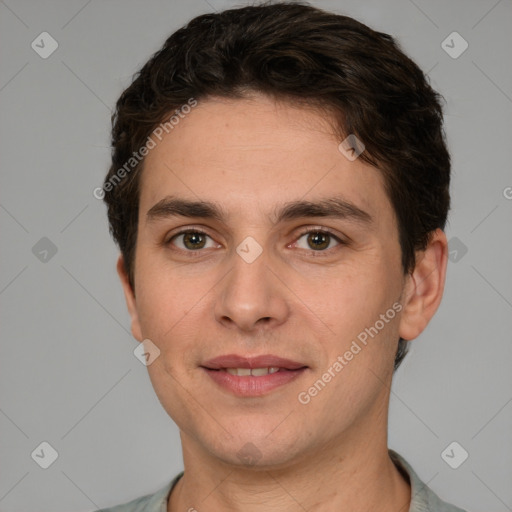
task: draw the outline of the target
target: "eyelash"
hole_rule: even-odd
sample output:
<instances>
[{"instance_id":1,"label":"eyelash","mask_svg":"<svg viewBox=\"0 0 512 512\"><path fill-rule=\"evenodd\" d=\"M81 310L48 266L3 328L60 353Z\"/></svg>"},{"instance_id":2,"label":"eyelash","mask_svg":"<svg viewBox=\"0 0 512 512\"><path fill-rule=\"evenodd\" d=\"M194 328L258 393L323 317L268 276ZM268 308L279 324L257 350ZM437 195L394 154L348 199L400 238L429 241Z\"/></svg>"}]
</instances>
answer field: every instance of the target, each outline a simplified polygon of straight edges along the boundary
<instances>
[{"instance_id":1,"label":"eyelash","mask_svg":"<svg viewBox=\"0 0 512 512\"><path fill-rule=\"evenodd\" d=\"M164 240L164 246L172 245L172 241L179 236L187 234L200 234L212 238L207 232L199 228L187 228L173 234L169 237ZM175 250L191 253L196 252L200 251L191 251L193 250L186 251L178 248Z\"/></svg>"},{"instance_id":2,"label":"eyelash","mask_svg":"<svg viewBox=\"0 0 512 512\"><path fill-rule=\"evenodd\" d=\"M316 251L312 249L307 252L314 254L317 257L321 257L340 246L348 245L348 243L341 239L328 229L322 228L309 228L300 232L294 243L304 236L313 233L326 234L333 238L339 245L329 249L321 250ZM187 228L174 234L164 242L164 246L169 246L173 240L179 236L192 233L193 234L199 234L213 238L205 231L200 228ZM193 253L200 253L202 250L185 250L177 248L176 250L187 253L186 254L191 257L196 257Z\"/></svg>"},{"instance_id":3,"label":"eyelash","mask_svg":"<svg viewBox=\"0 0 512 512\"><path fill-rule=\"evenodd\" d=\"M318 257L325 255L329 255L331 251L336 249L336 247L347 245L347 242L341 239L337 236L331 231L327 229L323 228L308 228L300 232L300 233L293 243L295 243L301 238L305 235L313 233L323 234L328 235L336 241L339 244L329 249L321 250L316 250L311 249L308 251Z\"/></svg>"}]
</instances>

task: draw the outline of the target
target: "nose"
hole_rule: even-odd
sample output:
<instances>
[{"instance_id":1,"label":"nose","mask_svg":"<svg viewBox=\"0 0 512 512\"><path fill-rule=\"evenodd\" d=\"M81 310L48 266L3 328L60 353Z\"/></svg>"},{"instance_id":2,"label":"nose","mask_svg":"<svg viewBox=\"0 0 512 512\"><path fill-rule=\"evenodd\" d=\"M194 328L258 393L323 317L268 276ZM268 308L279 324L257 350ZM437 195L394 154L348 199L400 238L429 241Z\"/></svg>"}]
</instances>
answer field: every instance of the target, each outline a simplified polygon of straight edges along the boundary
<instances>
[{"instance_id":1,"label":"nose","mask_svg":"<svg viewBox=\"0 0 512 512\"><path fill-rule=\"evenodd\" d=\"M278 270L270 268L268 260L264 251L255 261L248 263L237 254L233 254L233 265L231 270L222 281L218 289L215 304L215 319L225 327L246 332L275 328L285 322L290 313L288 301L286 297L286 289L281 280L277 278Z\"/></svg>"}]
</instances>

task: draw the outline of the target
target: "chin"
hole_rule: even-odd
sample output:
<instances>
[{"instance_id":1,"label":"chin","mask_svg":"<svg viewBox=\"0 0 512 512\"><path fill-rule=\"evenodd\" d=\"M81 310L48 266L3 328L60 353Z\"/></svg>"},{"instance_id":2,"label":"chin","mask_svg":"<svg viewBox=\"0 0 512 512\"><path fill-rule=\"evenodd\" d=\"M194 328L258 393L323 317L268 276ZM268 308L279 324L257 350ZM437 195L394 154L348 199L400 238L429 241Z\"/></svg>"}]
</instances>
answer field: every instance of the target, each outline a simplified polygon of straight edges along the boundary
<instances>
[{"instance_id":1,"label":"chin","mask_svg":"<svg viewBox=\"0 0 512 512\"><path fill-rule=\"evenodd\" d=\"M293 441L290 432L283 431L280 436L275 432L269 435L275 425L271 428L255 432L253 427L251 430L239 430L231 438L225 431L222 440L218 438L211 444L212 439L203 439L208 451L215 457L227 464L241 467L258 469L262 470L277 469L282 466L286 466L297 454L297 440Z\"/></svg>"}]
</instances>

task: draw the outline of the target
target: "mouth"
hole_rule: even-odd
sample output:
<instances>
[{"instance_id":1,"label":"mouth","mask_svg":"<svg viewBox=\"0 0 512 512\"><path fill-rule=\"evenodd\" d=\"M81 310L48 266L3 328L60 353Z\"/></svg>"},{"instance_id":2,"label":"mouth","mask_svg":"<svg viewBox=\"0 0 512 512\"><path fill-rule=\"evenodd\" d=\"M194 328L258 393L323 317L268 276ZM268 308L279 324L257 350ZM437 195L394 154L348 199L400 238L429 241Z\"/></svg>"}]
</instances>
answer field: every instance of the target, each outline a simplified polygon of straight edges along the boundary
<instances>
[{"instance_id":1,"label":"mouth","mask_svg":"<svg viewBox=\"0 0 512 512\"><path fill-rule=\"evenodd\" d=\"M229 373L230 375L234 375L242 377L249 376L254 376L258 377L283 371L297 371L300 369L293 370L285 368L275 367L264 367L260 368L230 368L210 369L213 371L223 371Z\"/></svg>"},{"instance_id":2,"label":"mouth","mask_svg":"<svg viewBox=\"0 0 512 512\"><path fill-rule=\"evenodd\" d=\"M247 357L235 354L226 354L206 361L202 366L208 369L215 370L240 369L243 370L258 370L266 368L289 370L295 370L307 367L304 363L299 362L269 354Z\"/></svg>"},{"instance_id":3,"label":"mouth","mask_svg":"<svg viewBox=\"0 0 512 512\"><path fill-rule=\"evenodd\" d=\"M249 397L261 396L267 394L273 390L295 380L307 370L308 366L299 362L271 355L265 355L254 357L245 357L233 354L213 358L200 366L210 377L217 384L222 388L238 396Z\"/></svg>"}]
</instances>

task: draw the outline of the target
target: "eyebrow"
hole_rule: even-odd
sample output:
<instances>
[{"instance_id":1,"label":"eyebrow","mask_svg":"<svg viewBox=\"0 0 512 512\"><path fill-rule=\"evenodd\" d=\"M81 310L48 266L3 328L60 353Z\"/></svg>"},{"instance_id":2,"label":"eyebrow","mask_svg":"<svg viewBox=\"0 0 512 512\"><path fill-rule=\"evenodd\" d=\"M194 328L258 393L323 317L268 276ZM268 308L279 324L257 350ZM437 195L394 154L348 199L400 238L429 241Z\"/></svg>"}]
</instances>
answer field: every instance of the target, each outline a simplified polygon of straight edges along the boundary
<instances>
[{"instance_id":1,"label":"eyebrow","mask_svg":"<svg viewBox=\"0 0 512 512\"><path fill-rule=\"evenodd\" d=\"M328 217L351 220L364 224L371 224L373 220L372 216L352 203L339 197L332 197L313 202L300 200L290 202L278 207L274 211L274 223L309 217ZM228 215L219 204L201 200L195 201L177 198L172 196L166 196L147 211L146 222L177 216L211 219L225 223Z\"/></svg>"},{"instance_id":2,"label":"eyebrow","mask_svg":"<svg viewBox=\"0 0 512 512\"><path fill-rule=\"evenodd\" d=\"M361 223L368 224L372 223L373 219L370 214L350 202L339 197L331 197L314 202L301 200L288 203L276 212L276 222L307 217L330 217L351 220Z\"/></svg>"},{"instance_id":3,"label":"eyebrow","mask_svg":"<svg viewBox=\"0 0 512 512\"><path fill-rule=\"evenodd\" d=\"M176 216L191 217L208 218L217 220L223 222L227 216L219 205L206 201L194 201L176 198L171 196L168 196L158 202L148 210L146 217L147 222L155 221L164 218Z\"/></svg>"}]
</instances>

